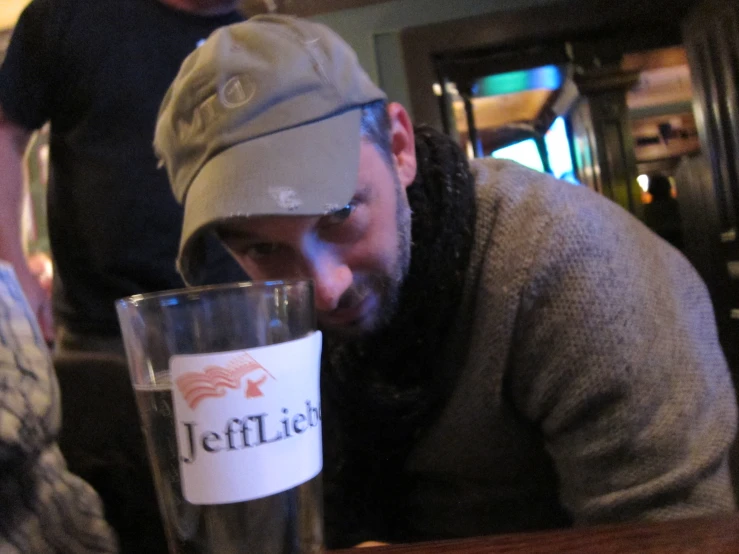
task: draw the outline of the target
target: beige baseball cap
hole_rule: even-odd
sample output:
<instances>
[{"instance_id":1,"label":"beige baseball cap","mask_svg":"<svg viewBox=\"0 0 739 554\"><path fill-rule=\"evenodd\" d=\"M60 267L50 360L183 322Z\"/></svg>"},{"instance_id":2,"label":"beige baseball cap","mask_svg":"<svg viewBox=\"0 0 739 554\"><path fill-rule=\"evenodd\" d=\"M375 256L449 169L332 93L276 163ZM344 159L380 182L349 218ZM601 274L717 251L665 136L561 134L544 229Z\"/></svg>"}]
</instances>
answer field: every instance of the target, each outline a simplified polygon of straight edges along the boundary
<instances>
[{"instance_id":1,"label":"beige baseball cap","mask_svg":"<svg viewBox=\"0 0 739 554\"><path fill-rule=\"evenodd\" d=\"M361 107L386 97L362 69L353 50L336 34L324 25L288 16L267 15L221 28L185 59L159 110L154 142L155 152L167 171L174 194L185 210L177 267L188 283L204 259L204 235L214 224L235 217L263 215L322 215L339 209L349 202L356 189L359 159Z\"/></svg>"}]
</instances>

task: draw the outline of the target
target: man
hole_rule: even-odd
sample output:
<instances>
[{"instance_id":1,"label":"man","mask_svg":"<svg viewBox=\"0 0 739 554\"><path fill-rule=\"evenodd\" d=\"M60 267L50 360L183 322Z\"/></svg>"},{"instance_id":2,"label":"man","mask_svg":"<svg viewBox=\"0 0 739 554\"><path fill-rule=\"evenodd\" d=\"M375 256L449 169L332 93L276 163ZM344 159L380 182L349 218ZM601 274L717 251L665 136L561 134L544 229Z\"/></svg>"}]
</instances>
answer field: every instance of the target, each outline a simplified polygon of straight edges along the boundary
<instances>
[{"instance_id":1,"label":"man","mask_svg":"<svg viewBox=\"0 0 739 554\"><path fill-rule=\"evenodd\" d=\"M22 180L21 161L30 132L50 120L52 181L48 193L49 232L55 268L53 307L58 351L96 351L124 355L113 302L122 296L183 286L174 266L182 214L169 189L164 171L158 170L150 147L158 107L182 60L217 27L242 20L235 8L238 0L33 0L21 15L0 72L0 226L0 256L11 262L48 339L55 336L47 297L25 262L20 235ZM219 279L238 280L243 274L221 248L209 250L219 268Z\"/></svg>"},{"instance_id":2,"label":"man","mask_svg":"<svg viewBox=\"0 0 739 554\"><path fill-rule=\"evenodd\" d=\"M644 207L644 223L656 233L678 249L683 249L682 225L679 202L672 196L672 185L669 178L665 174L658 173L650 176L648 188L652 201Z\"/></svg>"},{"instance_id":3,"label":"man","mask_svg":"<svg viewBox=\"0 0 739 554\"><path fill-rule=\"evenodd\" d=\"M61 415L58 383L52 367L50 355L34 316L25 300L10 264L0 260L0 384L0 458L2 462L0 474L0 552L12 554L52 552L76 554L118 552L113 533L104 519L100 499L88 484L68 471L57 444Z\"/></svg>"},{"instance_id":4,"label":"man","mask_svg":"<svg viewBox=\"0 0 739 554\"><path fill-rule=\"evenodd\" d=\"M203 268L203 240L215 231L248 273L256 279L309 278L315 282L315 306L325 339L322 375L327 533L329 546L348 546L369 539L407 541L639 519L683 518L733 510L726 456L734 435L736 412L732 385L717 338L707 292L687 261L619 207L592 192L496 159L469 163L451 140L425 127L414 131L405 110L398 104L385 105L385 95L371 83L346 43L324 26L274 15L221 29L187 59L164 100L157 123L155 147L185 212L178 265L185 278Z\"/></svg>"}]
</instances>

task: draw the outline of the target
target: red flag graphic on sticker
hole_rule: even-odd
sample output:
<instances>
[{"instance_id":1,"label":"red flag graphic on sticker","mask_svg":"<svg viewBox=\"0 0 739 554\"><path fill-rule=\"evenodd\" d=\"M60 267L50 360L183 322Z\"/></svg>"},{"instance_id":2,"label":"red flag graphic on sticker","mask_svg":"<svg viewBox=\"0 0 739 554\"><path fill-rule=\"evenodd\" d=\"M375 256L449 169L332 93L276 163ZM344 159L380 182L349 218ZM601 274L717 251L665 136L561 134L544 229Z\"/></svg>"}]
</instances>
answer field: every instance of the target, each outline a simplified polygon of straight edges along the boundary
<instances>
[{"instance_id":1,"label":"red flag graphic on sticker","mask_svg":"<svg viewBox=\"0 0 739 554\"><path fill-rule=\"evenodd\" d=\"M190 408L194 410L205 398L216 398L224 396L228 389L240 389L243 377L249 375L244 392L246 398L264 397L261 387L270 379L277 380L274 376L248 354L244 353L227 363L225 367L214 365L206 366L202 372L187 372L175 380L176 384Z\"/></svg>"}]
</instances>

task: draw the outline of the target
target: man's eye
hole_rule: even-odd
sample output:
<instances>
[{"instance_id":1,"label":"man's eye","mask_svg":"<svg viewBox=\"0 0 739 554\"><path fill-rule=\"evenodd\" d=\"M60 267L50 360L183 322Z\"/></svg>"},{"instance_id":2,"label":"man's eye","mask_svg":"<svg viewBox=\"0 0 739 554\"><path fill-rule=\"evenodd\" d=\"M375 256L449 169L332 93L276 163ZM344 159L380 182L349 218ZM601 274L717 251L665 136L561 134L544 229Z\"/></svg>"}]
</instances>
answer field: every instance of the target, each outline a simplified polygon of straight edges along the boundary
<instances>
[{"instance_id":1,"label":"man's eye","mask_svg":"<svg viewBox=\"0 0 739 554\"><path fill-rule=\"evenodd\" d=\"M250 245L244 249L246 255L253 259L260 259L274 254L280 251L281 247L279 244L271 243L259 243Z\"/></svg>"},{"instance_id":2,"label":"man's eye","mask_svg":"<svg viewBox=\"0 0 739 554\"><path fill-rule=\"evenodd\" d=\"M324 217L325 224L329 226L339 224L347 220L352 214L355 210L357 206L353 203L349 203L344 207L329 214Z\"/></svg>"}]
</instances>

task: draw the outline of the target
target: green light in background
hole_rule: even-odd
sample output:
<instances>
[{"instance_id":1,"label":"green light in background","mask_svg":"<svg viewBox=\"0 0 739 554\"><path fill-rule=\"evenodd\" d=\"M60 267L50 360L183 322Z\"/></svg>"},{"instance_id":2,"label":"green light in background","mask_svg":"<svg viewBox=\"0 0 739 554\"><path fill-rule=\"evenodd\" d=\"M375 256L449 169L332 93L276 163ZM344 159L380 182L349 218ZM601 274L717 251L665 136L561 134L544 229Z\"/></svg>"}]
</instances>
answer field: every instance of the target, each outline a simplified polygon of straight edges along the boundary
<instances>
[{"instance_id":1,"label":"green light in background","mask_svg":"<svg viewBox=\"0 0 739 554\"><path fill-rule=\"evenodd\" d=\"M562 85L562 77L559 70L556 66L545 66L535 69L511 72L484 77L476 82L473 91L476 97L517 93L528 90L539 89L555 90Z\"/></svg>"},{"instance_id":2,"label":"green light in background","mask_svg":"<svg viewBox=\"0 0 739 554\"><path fill-rule=\"evenodd\" d=\"M528 80L527 71L517 71L508 73L491 76L483 78L479 82L478 96L488 96L515 93L528 89Z\"/></svg>"}]
</instances>

